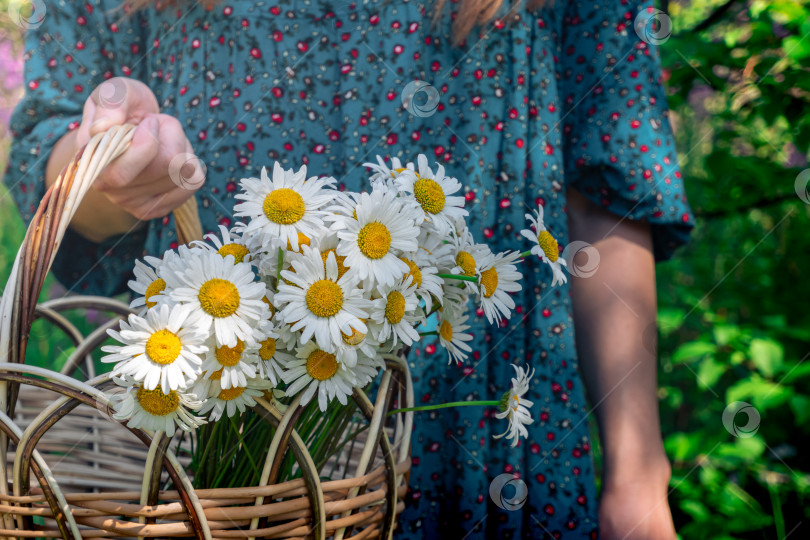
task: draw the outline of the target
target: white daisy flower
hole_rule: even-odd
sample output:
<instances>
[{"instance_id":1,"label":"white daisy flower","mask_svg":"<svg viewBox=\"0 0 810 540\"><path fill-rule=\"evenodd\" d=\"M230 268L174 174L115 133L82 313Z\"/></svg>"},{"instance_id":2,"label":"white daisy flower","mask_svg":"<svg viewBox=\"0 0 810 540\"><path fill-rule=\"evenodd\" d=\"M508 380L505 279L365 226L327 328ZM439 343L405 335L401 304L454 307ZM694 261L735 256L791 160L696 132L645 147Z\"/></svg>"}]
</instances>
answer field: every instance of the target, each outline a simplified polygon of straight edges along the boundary
<instances>
[{"instance_id":1,"label":"white daisy flower","mask_svg":"<svg viewBox=\"0 0 810 540\"><path fill-rule=\"evenodd\" d=\"M334 216L333 230L336 230L340 241L337 248L337 254L346 257L344 264L359 275L361 280L372 279L378 284L391 285L401 275L409 271L408 265L398 258L401 253L414 251L418 248L417 241L419 230L414 224L413 213L406 210L393 192L376 190L370 194L364 193L360 194L355 208L356 218L339 215Z\"/></svg>"},{"instance_id":2,"label":"white daisy flower","mask_svg":"<svg viewBox=\"0 0 810 540\"><path fill-rule=\"evenodd\" d=\"M261 330L262 336L258 343L259 347L258 351L259 361L258 368L260 377L268 380L275 386L281 378L281 374L284 370L283 366L285 362L292 360L293 356L286 351L290 350L281 338L281 334L274 329L272 325L268 323Z\"/></svg>"},{"instance_id":3,"label":"white daisy flower","mask_svg":"<svg viewBox=\"0 0 810 540\"><path fill-rule=\"evenodd\" d=\"M432 266L437 268L438 273L450 273L457 265L455 261L454 247L454 243L447 240L447 236L438 234L434 231L427 228L421 228L418 240L418 249L415 257L415 261L422 266Z\"/></svg>"},{"instance_id":4,"label":"white daisy flower","mask_svg":"<svg viewBox=\"0 0 810 540\"><path fill-rule=\"evenodd\" d=\"M248 379L245 386L236 386L226 389L222 388L220 381L216 379L206 380L201 380L195 388L196 393L208 397L199 410L199 414L209 414L210 421L217 421L223 416L231 417L245 412L246 408L256 405L255 398L263 396L264 392L273 388L269 382L258 378Z\"/></svg>"},{"instance_id":5,"label":"white daisy flower","mask_svg":"<svg viewBox=\"0 0 810 540\"><path fill-rule=\"evenodd\" d=\"M158 303L152 298L160 295L164 290L166 286L165 280L158 276L157 271L163 261L155 257L148 256L144 258L145 263L135 259L135 267L133 272L135 276L135 280L128 281L129 288L135 293L139 295L129 304L132 309L140 307L149 308L153 307Z\"/></svg>"},{"instance_id":6,"label":"white daisy flower","mask_svg":"<svg viewBox=\"0 0 810 540\"><path fill-rule=\"evenodd\" d=\"M470 328L466 323L468 317L465 313L451 309L446 308L442 310L438 327L439 342L448 352L448 364L454 360L459 364L463 363L467 357L467 353L471 352L471 346L467 343L473 339L472 334L464 332Z\"/></svg>"},{"instance_id":7,"label":"white daisy flower","mask_svg":"<svg viewBox=\"0 0 810 540\"><path fill-rule=\"evenodd\" d=\"M418 157L418 172L404 171L396 177L395 181L399 190L413 195L416 204L423 211L425 221L430 222L438 233L444 235L448 234L456 220L469 214L463 207L465 202L464 197L452 195L460 190L462 186L457 179L445 175L443 166L439 164L435 173L429 166L425 155L421 154Z\"/></svg>"},{"instance_id":8,"label":"white daisy flower","mask_svg":"<svg viewBox=\"0 0 810 540\"><path fill-rule=\"evenodd\" d=\"M213 373L218 373L217 377L223 389L227 389L236 386L245 386L248 379L255 377L258 369L259 352L259 345L252 339L245 341L238 339L234 348L223 345L217 346L213 335L207 342L208 349L202 366L203 376L210 378Z\"/></svg>"},{"instance_id":9,"label":"white daisy flower","mask_svg":"<svg viewBox=\"0 0 810 540\"><path fill-rule=\"evenodd\" d=\"M356 365L350 368L346 367L351 370L355 378L354 387L360 388L364 388L376 378L380 371L386 367L384 359L378 354L370 356L358 351Z\"/></svg>"},{"instance_id":10,"label":"white daisy flower","mask_svg":"<svg viewBox=\"0 0 810 540\"><path fill-rule=\"evenodd\" d=\"M506 436L507 439L513 439L512 447L517 446L520 436L527 437L528 431L525 426L534 423L529 410L533 403L523 397L528 392L530 380L534 374L534 370L526 371L513 364L517 377L512 379L512 388L501 397L500 412L495 415L498 419L508 418L509 426L503 434L493 436L497 439Z\"/></svg>"},{"instance_id":11,"label":"white daisy flower","mask_svg":"<svg viewBox=\"0 0 810 540\"><path fill-rule=\"evenodd\" d=\"M418 309L418 300L416 296L416 286L410 277L389 286L379 286L378 291L382 297L373 300L370 319L370 325L376 339L382 343L392 338L394 347L399 339L408 346L420 339L419 333L413 326L424 322L424 317Z\"/></svg>"},{"instance_id":12,"label":"white daisy flower","mask_svg":"<svg viewBox=\"0 0 810 540\"><path fill-rule=\"evenodd\" d=\"M469 301L471 293L476 291L475 284L463 282L452 279L445 279L443 282L443 309L448 310L452 310L457 313L461 313L466 311ZM473 287L469 287L466 285L473 285Z\"/></svg>"},{"instance_id":13,"label":"white daisy flower","mask_svg":"<svg viewBox=\"0 0 810 540\"><path fill-rule=\"evenodd\" d=\"M262 300L266 293L266 286L261 282L256 282L254 273L249 263L235 263L215 253L202 251L181 256L173 276L166 275L171 300L191 308L194 312L199 314L200 325L205 332L213 328L217 345L236 346L238 338L244 341L250 337L257 322L266 318L267 307Z\"/></svg>"},{"instance_id":14,"label":"white daisy flower","mask_svg":"<svg viewBox=\"0 0 810 540\"><path fill-rule=\"evenodd\" d=\"M515 306L514 301L508 293L520 291L521 287L519 282L522 276L513 263L520 258L520 252L504 252L496 255L491 255L485 258L478 273L479 283L479 301L490 324L499 323L502 317L509 319L511 315L511 311Z\"/></svg>"},{"instance_id":15,"label":"white daisy flower","mask_svg":"<svg viewBox=\"0 0 810 540\"><path fill-rule=\"evenodd\" d=\"M161 258L147 256L143 259L151 268L137 261L135 270L136 280L128 283L132 290L144 296L134 299L130 307L144 306L150 308L163 303L171 303L167 293L170 287L167 283L167 279L175 275L178 271L183 269L182 259L192 253L200 252L201 248L194 246L180 245L176 250L166 250Z\"/></svg>"},{"instance_id":16,"label":"white daisy flower","mask_svg":"<svg viewBox=\"0 0 810 540\"><path fill-rule=\"evenodd\" d=\"M317 391L320 411L325 411L329 402L336 397L341 404L346 405L356 382L356 378L352 369L346 367L341 361L339 349L336 353L330 353L319 348L316 343L311 342L296 349L296 358L286 364L287 370L280 375L287 384L286 395L293 396L303 391L301 405L305 405L310 402Z\"/></svg>"},{"instance_id":17,"label":"white daisy flower","mask_svg":"<svg viewBox=\"0 0 810 540\"><path fill-rule=\"evenodd\" d=\"M353 273L347 273L340 277L336 256L330 252L325 262L320 251L314 248L304 247L304 255L293 254L291 258L292 270L284 270L281 274L284 281L280 282L274 298L283 322L292 323L291 330L295 332L301 330L300 343L306 343L314 336L319 348L331 351L341 340L341 332L350 334L355 330L364 333L368 331L366 326L361 319L368 317L369 302L363 296L363 290L356 288L357 282Z\"/></svg>"},{"instance_id":18,"label":"white daisy flower","mask_svg":"<svg viewBox=\"0 0 810 540\"><path fill-rule=\"evenodd\" d=\"M185 431L190 431L205 423L203 419L193 415L188 411L198 409L201 405L194 395L182 393L175 390L165 393L160 386L152 390L148 390L139 385L126 386L125 393L110 397L114 411L113 418L120 421L126 421L129 428L141 428L153 431L162 431L171 436L175 431L177 427ZM120 385L123 381L116 380Z\"/></svg>"},{"instance_id":19,"label":"white daisy flower","mask_svg":"<svg viewBox=\"0 0 810 540\"><path fill-rule=\"evenodd\" d=\"M391 167L389 168L381 156L376 156L377 163L364 163L363 166L370 168L372 172L370 180L373 187L383 187L394 188L394 180L405 171L414 171L414 167L413 163L402 164L398 157L391 158Z\"/></svg>"},{"instance_id":20,"label":"white daisy flower","mask_svg":"<svg viewBox=\"0 0 810 540\"><path fill-rule=\"evenodd\" d=\"M440 305L443 300L443 279L437 275L438 269L432 265L429 257L421 256L420 258L421 250L415 253L400 258L409 266L410 270L403 275L403 279L411 278L416 288L416 295L424 301L426 313L432 310L434 298Z\"/></svg>"},{"instance_id":21,"label":"white daisy flower","mask_svg":"<svg viewBox=\"0 0 810 540\"><path fill-rule=\"evenodd\" d=\"M318 249L325 264L330 253L334 254L338 268L338 278L341 278L348 272L349 268L345 263L346 256L337 254L337 248L340 241L336 233L329 230L327 234L323 234L313 241L313 246Z\"/></svg>"},{"instance_id":22,"label":"white daisy flower","mask_svg":"<svg viewBox=\"0 0 810 540\"><path fill-rule=\"evenodd\" d=\"M358 355L365 355L372 358L376 358L378 356L380 344L370 332L364 333L354 330L351 334L341 333L341 342L337 344L340 354L341 360L348 368L353 368L357 365Z\"/></svg>"},{"instance_id":23,"label":"white daisy flower","mask_svg":"<svg viewBox=\"0 0 810 540\"><path fill-rule=\"evenodd\" d=\"M476 277L480 271L482 262L492 254L489 247L484 244L475 244L472 234L465 226L458 233L451 236L452 251L455 264L450 273L470 277ZM477 292L478 288L473 282L465 282L465 285L472 291Z\"/></svg>"},{"instance_id":24,"label":"white daisy flower","mask_svg":"<svg viewBox=\"0 0 810 540\"><path fill-rule=\"evenodd\" d=\"M192 241L192 245L206 250L215 252L224 258L231 255L236 263L245 262L250 260L250 250L240 233L246 226L241 223L237 223L235 227L230 231L223 225L219 225L220 233L220 237L212 233L207 234L204 238L210 241L210 244L203 241Z\"/></svg>"},{"instance_id":25,"label":"white daisy flower","mask_svg":"<svg viewBox=\"0 0 810 540\"><path fill-rule=\"evenodd\" d=\"M129 376L134 382L143 383L145 390L153 390L160 385L166 393L171 391L186 388L188 381L198 377L202 361L199 355L207 351L204 341L207 334L189 308L163 304L147 311L144 317L130 314L127 321L120 321L120 331L109 329L108 334L122 345L105 345L102 350L111 354L102 358L102 362L108 363L117 362L112 371L115 376Z\"/></svg>"},{"instance_id":26,"label":"white daisy flower","mask_svg":"<svg viewBox=\"0 0 810 540\"><path fill-rule=\"evenodd\" d=\"M525 218L529 221L530 225L534 230L528 229L524 229L520 231L523 236L535 244L531 250L532 254L538 256L550 266L552 270L553 276L552 287L558 284L563 284L567 282L567 278L562 270L562 266L566 266L566 260L560 257L559 248L557 241L546 228L544 224L544 208L539 204L534 216L529 213L525 214Z\"/></svg>"},{"instance_id":27,"label":"white daisy flower","mask_svg":"<svg viewBox=\"0 0 810 540\"><path fill-rule=\"evenodd\" d=\"M322 208L334 199L336 191L332 190L336 180L330 177L320 178L316 177L306 178L306 166L302 166L298 171L284 170L277 161L274 165L272 181L268 176L266 169L262 167L261 178L245 178L240 183L245 193L237 194L235 198L245 201L234 205L235 215L251 218L244 230L244 235L258 235L262 237L262 243L284 248L289 243L293 250L298 250L298 234L301 233L311 238L316 235L318 230L324 227L323 218L326 213Z\"/></svg>"}]
</instances>

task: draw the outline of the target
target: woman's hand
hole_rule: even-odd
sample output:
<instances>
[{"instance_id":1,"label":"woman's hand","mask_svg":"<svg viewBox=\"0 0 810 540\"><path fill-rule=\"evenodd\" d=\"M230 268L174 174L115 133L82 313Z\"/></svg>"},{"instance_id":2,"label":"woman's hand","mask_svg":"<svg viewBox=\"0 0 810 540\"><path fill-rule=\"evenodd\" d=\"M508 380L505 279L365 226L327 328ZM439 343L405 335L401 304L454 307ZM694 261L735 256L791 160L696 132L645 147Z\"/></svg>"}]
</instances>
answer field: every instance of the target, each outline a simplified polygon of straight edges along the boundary
<instances>
[{"instance_id":1,"label":"woman's hand","mask_svg":"<svg viewBox=\"0 0 810 540\"><path fill-rule=\"evenodd\" d=\"M71 222L71 226L78 232L91 240L98 242L112 236L128 232L139 226L140 221L163 217L179 206L203 185L205 174L202 164L194 155L192 147L177 119L161 113L155 96L145 84L133 79L119 77L108 80L98 86L86 100L81 125L58 142L49 158L47 178L52 184L61 169L91 137L115 125L130 123L137 125L129 148L102 171Z\"/></svg>"},{"instance_id":2,"label":"woman's hand","mask_svg":"<svg viewBox=\"0 0 810 540\"><path fill-rule=\"evenodd\" d=\"M671 469L662 444L658 414L657 383L657 354L654 341L657 303L652 242L649 224L621 218L594 204L570 187L567 191L567 208L570 239L587 242L596 253L587 253L588 261L569 261L576 342L583 376L599 427L603 459L603 485L599 510L601 537L607 540L674 540L676 536L667 500L667 492ZM588 277L576 277L576 265L591 263L590 256L599 255L598 268Z\"/></svg>"},{"instance_id":3,"label":"woman's hand","mask_svg":"<svg viewBox=\"0 0 810 540\"><path fill-rule=\"evenodd\" d=\"M651 470L647 471L637 467L632 470L626 466L623 472L614 473L606 470L599 506L600 537L604 540L652 539L659 540L676 540L676 534L668 502L668 494L670 474L670 464L664 460Z\"/></svg>"}]
</instances>

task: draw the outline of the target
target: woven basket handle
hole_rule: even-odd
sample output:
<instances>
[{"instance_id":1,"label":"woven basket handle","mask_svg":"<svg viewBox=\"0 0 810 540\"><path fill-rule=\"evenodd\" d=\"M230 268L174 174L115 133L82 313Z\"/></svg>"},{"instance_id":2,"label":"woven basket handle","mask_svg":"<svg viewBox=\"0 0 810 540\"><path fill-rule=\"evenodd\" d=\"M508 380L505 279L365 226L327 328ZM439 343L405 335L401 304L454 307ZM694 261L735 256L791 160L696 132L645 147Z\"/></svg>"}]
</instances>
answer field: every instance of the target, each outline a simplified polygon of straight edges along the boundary
<instances>
[{"instance_id":1,"label":"woven basket handle","mask_svg":"<svg viewBox=\"0 0 810 540\"><path fill-rule=\"evenodd\" d=\"M102 170L128 148L136 126L125 124L95 135L73 158L63 169L56 181L46 192L29 226L16 258L0 304L0 361L23 363L29 332L34 319L35 308L45 279L69 225L82 200ZM194 196L174 211L179 243L183 243L202 238L202 229ZM10 394L7 402L11 411L16 395L16 388ZM4 388L0 387L0 404L5 401Z\"/></svg>"}]
</instances>

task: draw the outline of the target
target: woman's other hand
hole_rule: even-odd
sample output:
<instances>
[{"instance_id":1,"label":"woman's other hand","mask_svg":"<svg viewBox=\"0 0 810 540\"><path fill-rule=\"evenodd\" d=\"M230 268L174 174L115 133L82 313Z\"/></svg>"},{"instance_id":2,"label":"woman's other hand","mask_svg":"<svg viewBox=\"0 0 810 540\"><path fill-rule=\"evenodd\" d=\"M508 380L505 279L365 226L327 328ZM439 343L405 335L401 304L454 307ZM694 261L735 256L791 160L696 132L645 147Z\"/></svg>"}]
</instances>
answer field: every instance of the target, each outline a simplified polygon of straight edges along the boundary
<instances>
[{"instance_id":1,"label":"woman's other hand","mask_svg":"<svg viewBox=\"0 0 810 540\"><path fill-rule=\"evenodd\" d=\"M571 286L576 342L583 376L599 427L602 452L602 492L599 509L600 537L606 540L675 540L676 534L667 499L671 469L663 446L658 415L657 379L657 349L645 337L655 331L657 306L654 262L650 224L617 216L593 203L573 188L567 189L567 208L570 239L588 243L599 256L597 270L581 278L572 273ZM578 264L576 256L569 264L569 270Z\"/></svg>"}]
</instances>

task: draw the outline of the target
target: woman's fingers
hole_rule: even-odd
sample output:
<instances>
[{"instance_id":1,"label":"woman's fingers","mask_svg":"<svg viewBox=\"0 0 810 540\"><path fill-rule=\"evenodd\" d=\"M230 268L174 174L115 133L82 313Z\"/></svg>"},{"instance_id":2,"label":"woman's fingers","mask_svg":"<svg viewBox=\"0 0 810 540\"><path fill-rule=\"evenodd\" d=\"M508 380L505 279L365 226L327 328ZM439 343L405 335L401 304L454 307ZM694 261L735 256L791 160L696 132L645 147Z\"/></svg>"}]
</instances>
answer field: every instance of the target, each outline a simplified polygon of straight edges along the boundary
<instances>
[{"instance_id":1,"label":"woman's fingers","mask_svg":"<svg viewBox=\"0 0 810 540\"><path fill-rule=\"evenodd\" d=\"M144 176L151 178L158 177L167 177L173 186L188 190L195 191L201 187L205 175L200 172L201 166L193 152L180 122L175 118L168 115L160 114L155 116L160 123L160 148L154 161L148 165L144 171Z\"/></svg>"},{"instance_id":2,"label":"woman's fingers","mask_svg":"<svg viewBox=\"0 0 810 540\"><path fill-rule=\"evenodd\" d=\"M112 199L114 203L120 206L137 218L141 220L147 220L164 217L182 204L193 195L193 191L173 187L168 191L163 193L142 195L136 196L120 203Z\"/></svg>"},{"instance_id":3,"label":"woman's fingers","mask_svg":"<svg viewBox=\"0 0 810 540\"><path fill-rule=\"evenodd\" d=\"M103 82L95 88L85 103L81 124L78 131L76 143L78 148L86 144L93 135L104 131L115 125L121 125L127 122L137 124L148 115L159 113L159 107L156 99L150 88L138 80L124 77L114 77Z\"/></svg>"},{"instance_id":4,"label":"woman's fingers","mask_svg":"<svg viewBox=\"0 0 810 540\"><path fill-rule=\"evenodd\" d=\"M153 198L136 209L134 215L140 219L147 220L163 217L167 215L182 204L195 193L192 191L179 188L175 188L168 192Z\"/></svg>"},{"instance_id":5,"label":"woman's fingers","mask_svg":"<svg viewBox=\"0 0 810 540\"><path fill-rule=\"evenodd\" d=\"M179 121L171 116L159 114L149 114L138 124L129 148L103 171L95 186L100 191L113 203L139 219L146 220L165 216L180 205L202 186L205 176L204 166L195 155Z\"/></svg>"},{"instance_id":6,"label":"woman's fingers","mask_svg":"<svg viewBox=\"0 0 810 540\"><path fill-rule=\"evenodd\" d=\"M148 178L139 178L159 154L160 147L159 130L159 123L156 118L148 117L136 127L132 140L128 149L102 171L94 186L99 191L106 192L111 190L124 188L130 185L138 178L142 184Z\"/></svg>"}]
</instances>

